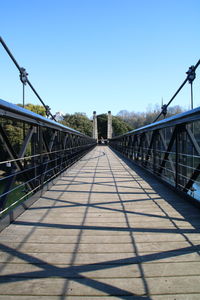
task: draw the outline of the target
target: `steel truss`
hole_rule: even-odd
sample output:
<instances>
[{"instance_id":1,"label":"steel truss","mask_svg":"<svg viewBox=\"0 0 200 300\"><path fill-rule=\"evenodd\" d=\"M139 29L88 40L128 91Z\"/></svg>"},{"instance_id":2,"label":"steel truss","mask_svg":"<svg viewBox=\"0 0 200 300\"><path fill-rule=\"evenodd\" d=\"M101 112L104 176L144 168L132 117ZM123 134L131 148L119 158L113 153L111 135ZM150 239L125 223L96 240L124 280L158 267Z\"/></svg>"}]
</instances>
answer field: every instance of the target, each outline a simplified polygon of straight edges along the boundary
<instances>
[{"instance_id":1,"label":"steel truss","mask_svg":"<svg viewBox=\"0 0 200 300\"><path fill-rule=\"evenodd\" d=\"M200 108L199 108L186 112L132 131L124 135L116 137L110 140L110 146L118 151L139 165L144 167L152 173L156 175L161 179L171 185L176 189L200 201L200 119Z\"/></svg>"},{"instance_id":2,"label":"steel truss","mask_svg":"<svg viewBox=\"0 0 200 300\"><path fill-rule=\"evenodd\" d=\"M13 105L0 99L0 149L1 153L0 164L0 211L7 211L9 206L17 204L26 199L44 187L45 184L49 182L60 174L85 154L97 144L95 140L61 124L45 118L20 107ZM17 143L15 136L18 135Z\"/></svg>"}]
</instances>

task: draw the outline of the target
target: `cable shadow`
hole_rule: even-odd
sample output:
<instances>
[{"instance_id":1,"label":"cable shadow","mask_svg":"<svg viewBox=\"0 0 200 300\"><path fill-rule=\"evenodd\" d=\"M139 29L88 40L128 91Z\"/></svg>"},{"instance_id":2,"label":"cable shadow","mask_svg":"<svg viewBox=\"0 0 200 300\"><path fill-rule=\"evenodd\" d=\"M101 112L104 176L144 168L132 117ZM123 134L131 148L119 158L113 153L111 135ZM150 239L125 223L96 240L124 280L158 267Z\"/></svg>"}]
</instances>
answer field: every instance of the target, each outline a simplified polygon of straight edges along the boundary
<instances>
[{"instance_id":1,"label":"cable shadow","mask_svg":"<svg viewBox=\"0 0 200 300\"><path fill-rule=\"evenodd\" d=\"M44 223L36 222L20 221L16 221L12 224L22 226L27 226L42 227L47 228L68 229L75 229L84 230L105 231L110 231L135 232L139 232L146 233L144 232L151 233L175 233L173 234L182 233L200 233L200 230L183 228L184 229L176 228L157 228L129 227L131 228L124 227L118 226L120 227L108 226L104 226L86 225L66 224L60 224Z\"/></svg>"},{"instance_id":2,"label":"cable shadow","mask_svg":"<svg viewBox=\"0 0 200 300\"><path fill-rule=\"evenodd\" d=\"M57 202L65 203L69 203L72 205L62 206L52 206L35 207L29 208L33 210L48 209L53 209L67 207L86 206L88 206L89 204L90 207L104 210L108 210L111 211L124 213L124 211L116 208L102 207L98 205L116 204L121 202L120 201L104 202L100 202L88 204L74 202L65 200L57 199ZM151 217L163 219L168 219L168 217L163 215L164 216L147 213L141 212L137 212L125 210L125 214L126 213L134 215L138 215ZM123 200L123 203L137 202L141 202L149 200L149 198L145 198L147 199L133 200ZM182 221L185 219L174 217L171 218L174 220L178 221ZM56 199L43 196L42 198L53 201Z\"/></svg>"},{"instance_id":3,"label":"cable shadow","mask_svg":"<svg viewBox=\"0 0 200 300\"><path fill-rule=\"evenodd\" d=\"M114 186L111 181L105 181L103 182L95 182L95 185L100 186L112 187ZM87 182L75 180L77 181L73 183L72 182L71 186L83 185L87 185L91 184L91 182ZM133 190L135 189L139 189L138 187L128 186L119 186L118 184L118 188L129 189ZM61 183L59 184L59 183L55 185L57 186L66 186L66 183ZM126 183L124 182L130 183L130 179L128 182L128 180L126 181L117 181L117 183ZM149 190L151 190L150 188Z\"/></svg>"},{"instance_id":4,"label":"cable shadow","mask_svg":"<svg viewBox=\"0 0 200 300\"><path fill-rule=\"evenodd\" d=\"M144 263L156 261L183 255L192 253L196 252L196 246L189 246L176 249L159 252L154 252L149 254L145 254L133 257L131 252L126 254L130 254L130 257L126 258L102 261L98 263L94 263L78 265L75 265L67 267L58 267L30 254L24 253L17 250L6 245L0 244L0 249L2 252L11 254L16 257L22 260L35 266L38 266L47 270L45 271L61 270L71 271L73 270L77 272L87 272L104 269L115 268L119 267L119 265L127 265L137 264L141 262ZM38 274L36 270L30 273L34 273ZM25 272L24 272L18 274L30 274ZM1 276L2 281L6 275ZM7 277L11 277L14 275L7 275ZM52 276L56 276L53 273ZM57 274L60 275L62 274Z\"/></svg>"},{"instance_id":5,"label":"cable shadow","mask_svg":"<svg viewBox=\"0 0 200 300\"><path fill-rule=\"evenodd\" d=\"M23 253L8 246L0 244L0 249L2 252L11 254L15 257L24 261L29 264L33 265L42 269L38 271L32 271L26 272L16 273L12 275L6 275L0 276L0 284L11 282L20 282L29 281L36 278L46 278L53 277L66 278L83 284L82 279L87 279L84 282L85 285L98 289L100 291L105 291L111 295L120 295L121 299L127 299L123 297L130 294L130 293L115 286L108 284L99 282L97 279L91 279L81 274L84 273L98 270L118 268L121 265L129 265L148 262L156 261L187 254L195 252L197 250L190 246L174 250L165 251L161 252L157 252L150 254L146 254L134 257L130 257L121 259L117 259L108 261L103 261L99 263L90 264L76 265L64 267L58 267L32 255ZM152 299L147 296L141 296L137 295L138 299Z\"/></svg>"},{"instance_id":6,"label":"cable shadow","mask_svg":"<svg viewBox=\"0 0 200 300\"><path fill-rule=\"evenodd\" d=\"M200 208L196 207L193 203L189 202L186 198L184 198L160 181L154 176L140 167L136 165L131 161L123 156L112 149L112 150L120 160L124 162L129 168L138 174L139 178L142 178L142 181L145 181L160 197L161 198L165 200L165 202L172 206L175 210L177 212L181 215L184 220L189 222L192 226L198 230L199 230L200 226L200 220L198 225L194 222L191 216L198 216L200 219ZM148 195L151 200L156 200L151 197L151 193L149 193L140 183L141 189L147 195ZM155 201L156 205L165 213L170 220L171 216L167 214L160 204ZM137 181L139 180L133 176L128 168L126 168L127 172Z\"/></svg>"},{"instance_id":7,"label":"cable shadow","mask_svg":"<svg viewBox=\"0 0 200 300\"><path fill-rule=\"evenodd\" d=\"M75 203L72 201L66 201L58 198L53 200L62 203L70 203L66 205L45 206L49 212L55 208L72 207L84 207L83 218L80 225L66 224L62 224L44 223L42 219L39 222L15 221L14 224L20 226L30 226L43 228L68 229L77 229L79 231L75 247L68 267L59 267L35 257L31 254L26 254L5 245L0 245L2 251L40 268L41 270L37 271L16 273L14 276L4 275L0 280L0 284L11 282L22 282L26 280L31 280L40 277L42 278L57 277L66 279L66 283L63 287L62 295L60 300L64 300L64 295L66 295L68 280L72 280L86 286L94 288L102 292L106 292L109 296L114 294L118 296L118 298L125 299L128 297L139 299L151 299L151 296L141 296L133 294L122 288L101 282L101 279L89 278L81 273L95 270L114 269L122 265L141 264L144 262L150 262L157 261L190 253L198 252L200 249L200 245L194 245L192 244L185 247L173 250L156 252L149 254L140 255L137 249L137 244L132 233L140 232L143 233L149 233L153 232L158 233L177 233L181 234L190 233L195 233L200 232L200 229L194 228L189 229L185 228L180 228L173 222L180 220L167 215L161 206L156 202L158 199L151 196L155 193L151 193L141 186L141 189L145 195L159 207L164 215L162 219L168 219L173 223L173 228L154 228L132 227L127 216L136 215L143 215L149 217L157 217L157 215L140 212L129 212L124 205L133 200L127 200L127 202L119 198L119 201L110 201L109 204L121 203L122 205L121 209L102 207L99 205L105 205L109 202L90 203L90 198L93 192L91 187L87 203ZM79 266L74 264L77 255L79 255L78 248L80 244L83 230L93 230L95 235L99 230L116 232L118 231L130 233L132 243L135 257L131 251L130 257L122 259L107 260L94 264L86 264ZM89 208L96 208L98 211L102 209L106 211L119 212L125 216L127 227L101 226L91 226L85 225L87 214ZM148 287L144 273L141 266L140 270L146 295L148 292ZM133 178L139 183L143 181L139 179L137 175ZM115 194L121 195L117 189L117 184L115 180L116 191ZM38 210L42 208L34 208Z\"/></svg>"},{"instance_id":8,"label":"cable shadow","mask_svg":"<svg viewBox=\"0 0 200 300\"><path fill-rule=\"evenodd\" d=\"M99 158L106 155L105 154L103 151L103 153L97 156L92 157L88 159L82 159L79 161L88 161ZM100 153L101 153L101 152L100 151Z\"/></svg>"},{"instance_id":9,"label":"cable shadow","mask_svg":"<svg viewBox=\"0 0 200 300\"><path fill-rule=\"evenodd\" d=\"M183 217L184 221L189 223L193 227L195 228L196 232L198 232L200 227L200 221L195 221L191 218L190 214L191 210L195 215L199 215L199 209L190 203L185 201L176 193L168 188L162 182L158 182L158 180L151 174L145 171L141 168L137 166L132 162L121 155L117 155L115 151L116 156L120 163L128 173L139 185L141 189L153 202L168 219L175 228L180 232L182 236L189 245L194 246L193 242L189 239L187 235L180 229L179 225L171 216L167 211L167 209L160 204L156 200L152 198L150 192L146 191L141 182L137 181L138 176L143 179L143 181L153 188L161 198L165 200L165 202L171 205L175 211L179 213ZM200 251L198 250L197 252L200 257ZM134 174L130 171L134 170ZM135 173L138 175L136 179ZM176 199L176 202L171 199Z\"/></svg>"},{"instance_id":10,"label":"cable shadow","mask_svg":"<svg viewBox=\"0 0 200 300\"><path fill-rule=\"evenodd\" d=\"M112 194L116 194L116 192L104 191L93 191L90 193L95 194L108 194L108 195ZM145 193L143 192L120 192L120 194L129 195L142 195ZM84 193L88 194L88 191L80 190L76 191L78 190L71 190L69 191L65 191L67 192L80 194L78 193ZM64 191L62 190L55 190L51 189L51 192L60 192L60 193ZM148 193L150 194L155 195L158 193L150 192Z\"/></svg>"}]
</instances>

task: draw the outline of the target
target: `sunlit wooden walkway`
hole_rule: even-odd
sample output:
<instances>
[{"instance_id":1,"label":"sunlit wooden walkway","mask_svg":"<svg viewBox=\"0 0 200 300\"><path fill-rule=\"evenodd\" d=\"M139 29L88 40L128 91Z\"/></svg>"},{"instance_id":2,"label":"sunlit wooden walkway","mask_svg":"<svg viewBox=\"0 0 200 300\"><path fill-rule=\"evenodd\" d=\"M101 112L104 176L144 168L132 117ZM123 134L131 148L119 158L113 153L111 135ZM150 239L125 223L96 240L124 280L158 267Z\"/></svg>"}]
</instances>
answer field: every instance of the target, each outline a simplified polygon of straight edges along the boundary
<instances>
[{"instance_id":1,"label":"sunlit wooden walkway","mask_svg":"<svg viewBox=\"0 0 200 300\"><path fill-rule=\"evenodd\" d=\"M65 173L61 179L11 225L1 232L0 237L1 242L0 265L0 300L55 300L74 299L81 300L120 299L195 300L200 299L200 211L176 195L149 175L138 169L132 168L119 158L107 147L97 147Z\"/></svg>"}]
</instances>

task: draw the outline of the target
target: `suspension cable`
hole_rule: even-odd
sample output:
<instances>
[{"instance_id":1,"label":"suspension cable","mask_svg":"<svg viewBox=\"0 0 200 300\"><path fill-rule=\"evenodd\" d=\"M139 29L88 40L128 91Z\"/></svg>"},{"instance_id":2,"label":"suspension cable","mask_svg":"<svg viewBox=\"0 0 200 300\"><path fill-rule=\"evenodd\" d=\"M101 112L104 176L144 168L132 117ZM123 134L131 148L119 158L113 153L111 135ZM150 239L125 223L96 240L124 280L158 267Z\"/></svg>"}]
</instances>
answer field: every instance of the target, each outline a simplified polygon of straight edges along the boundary
<instances>
[{"instance_id":1,"label":"suspension cable","mask_svg":"<svg viewBox=\"0 0 200 300\"><path fill-rule=\"evenodd\" d=\"M19 71L20 73L20 79L24 85L25 84L27 83L31 89L37 97L44 107L45 108L47 117L50 116L51 116L52 119L57 122L55 118L52 114L50 110L50 107L44 103L44 102L39 95L31 83L28 78L28 73L27 73L25 68L20 67L18 63L13 55L6 44L1 36L0 37L0 42L13 62Z\"/></svg>"},{"instance_id":2,"label":"suspension cable","mask_svg":"<svg viewBox=\"0 0 200 300\"><path fill-rule=\"evenodd\" d=\"M161 106L162 111L160 113L153 122L153 123L157 121L162 114L165 116L166 116L168 107L174 99L184 86L185 85L187 81L191 84L191 88L192 86L193 80L194 80L196 76L195 72L197 68L200 64L200 60L199 59L195 66L191 66L187 72L186 71L187 76L186 78L176 92L167 104L162 105L162 108Z\"/></svg>"}]
</instances>

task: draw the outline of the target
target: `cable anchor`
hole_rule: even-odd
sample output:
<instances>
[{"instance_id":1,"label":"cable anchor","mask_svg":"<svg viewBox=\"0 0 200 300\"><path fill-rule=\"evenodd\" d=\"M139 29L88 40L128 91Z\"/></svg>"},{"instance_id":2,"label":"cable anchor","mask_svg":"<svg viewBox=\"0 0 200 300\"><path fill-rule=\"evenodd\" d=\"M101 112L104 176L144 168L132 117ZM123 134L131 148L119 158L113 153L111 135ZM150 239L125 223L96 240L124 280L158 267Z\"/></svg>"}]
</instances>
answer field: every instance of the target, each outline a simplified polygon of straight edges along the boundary
<instances>
[{"instance_id":1,"label":"cable anchor","mask_svg":"<svg viewBox=\"0 0 200 300\"><path fill-rule=\"evenodd\" d=\"M49 106L45 105L46 112L46 116L49 117L51 114L51 108Z\"/></svg>"},{"instance_id":2,"label":"cable anchor","mask_svg":"<svg viewBox=\"0 0 200 300\"><path fill-rule=\"evenodd\" d=\"M189 66L189 70L185 73L188 75L187 78L188 81L191 85L196 77L195 68L195 67L193 64L190 68Z\"/></svg>"},{"instance_id":3,"label":"cable anchor","mask_svg":"<svg viewBox=\"0 0 200 300\"><path fill-rule=\"evenodd\" d=\"M163 104L161 108L162 109L161 113L164 115L164 119L167 114L167 104Z\"/></svg>"},{"instance_id":4,"label":"cable anchor","mask_svg":"<svg viewBox=\"0 0 200 300\"><path fill-rule=\"evenodd\" d=\"M20 76L19 74L21 82L22 82L25 86L28 80L28 73L27 73L25 68L20 68Z\"/></svg>"}]
</instances>

